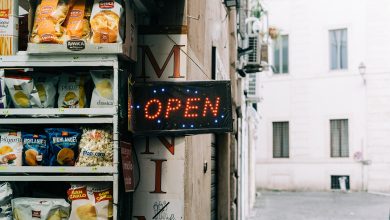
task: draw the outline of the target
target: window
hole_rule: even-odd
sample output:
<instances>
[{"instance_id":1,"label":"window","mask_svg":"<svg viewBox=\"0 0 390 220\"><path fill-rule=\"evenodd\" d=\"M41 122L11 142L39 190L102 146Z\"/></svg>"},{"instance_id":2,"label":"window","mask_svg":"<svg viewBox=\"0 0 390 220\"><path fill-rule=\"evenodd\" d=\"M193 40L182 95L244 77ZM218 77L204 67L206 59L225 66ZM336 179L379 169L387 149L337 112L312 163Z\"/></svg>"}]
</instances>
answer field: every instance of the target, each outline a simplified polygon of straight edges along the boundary
<instances>
[{"instance_id":1,"label":"window","mask_svg":"<svg viewBox=\"0 0 390 220\"><path fill-rule=\"evenodd\" d=\"M340 120L330 120L331 146L331 157L348 157L349 155L349 145L348 124L348 119L342 119Z\"/></svg>"},{"instance_id":2,"label":"window","mask_svg":"<svg viewBox=\"0 0 390 220\"><path fill-rule=\"evenodd\" d=\"M282 35L280 39L277 40L274 46L274 73L277 74L284 73L288 73L289 71L289 56L288 52L289 50L288 39L288 35Z\"/></svg>"},{"instance_id":3,"label":"window","mask_svg":"<svg viewBox=\"0 0 390 220\"><path fill-rule=\"evenodd\" d=\"M340 181L341 183L342 179L340 178L343 178L345 182L345 187L348 191L350 188L350 180L349 176L332 175L331 176L331 189L341 189Z\"/></svg>"},{"instance_id":4,"label":"window","mask_svg":"<svg viewBox=\"0 0 390 220\"><path fill-rule=\"evenodd\" d=\"M332 70L347 69L348 67L348 56L347 45L347 29L339 29L337 30L330 30L329 32L330 46L330 69Z\"/></svg>"},{"instance_id":5,"label":"window","mask_svg":"<svg viewBox=\"0 0 390 220\"><path fill-rule=\"evenodd\" d=\"M273 122L273 158L288 158L289 156L289 122Z\"/></svg>"}]
</instances>

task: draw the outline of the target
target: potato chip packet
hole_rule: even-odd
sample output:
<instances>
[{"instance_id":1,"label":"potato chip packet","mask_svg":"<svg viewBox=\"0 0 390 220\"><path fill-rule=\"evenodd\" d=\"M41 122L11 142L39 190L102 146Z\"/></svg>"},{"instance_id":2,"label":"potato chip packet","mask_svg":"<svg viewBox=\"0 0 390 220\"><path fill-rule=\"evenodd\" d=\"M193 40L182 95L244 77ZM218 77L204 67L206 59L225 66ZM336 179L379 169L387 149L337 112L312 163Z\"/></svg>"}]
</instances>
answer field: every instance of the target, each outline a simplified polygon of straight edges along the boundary
<instances>
[{"instance_id":1,"label":"potato chip packet","mask_svg":"<svg viewBox=\"0 0 390 220\"><path fill-rule=\"evenodd\" d=\"M68 219L70 211L70 204L63 199L38 198L28 198L23 197L19 198L12 199L12 208L14 220L31 220L35 219L56 220L63 220Z\"/></svg>"},{"instance_id":2,"label":"potato chip packet","mask_svg":"<svg viewBox=\"0 0 390 220\"><path fill-rule=\"evenodd\" d=\"M7 107L7 97L5 91L6 93L5 88L5 83L4 70L0 70L0 109L8 108Z\"/></svg>"},{"instance_id":3,"label":"potato chip packet","mask_svg":"<svg viewBox=\"0 0 390 220\"><path fill-rule=\"evenodd\" d=\"M79 130L68 128L46 128L45 131L47 133L49 141L50 156L49 163L50 166L74 166L79 151L78 147L78 143L80 138L81 133Z\"/></svg>"},{"instance_id":4,"label":"potato chip packet","mask_svg":"<svg viewBox=\"0 0 390 220\"><path fill-rule=\"evenodd\" d=\"M5 78L5 83L10 95L12 101L15 108L41 108L42 106L39 96L38 92L34 85L33 78L28 74L20 72L15 72L13 71L9 73L6 73Z\"/></svg>"},{"instance_id":5,"label":"potato chip packet","mask_svg":"<svg viewBox=\"0 0 390 220\"><path fill-rule=\"evenodd\" d=\"M95 86L92 95L90 107L93 108L100 108L113 107L113 73L112 71L100 70L94 70L90 72L90 73Z\"/></svg>"},{"instance_id":6,"label":"potato chip packet","mask_svg":"<svg viewBox=\"0 0 390 220\"><path fill-rule=\"evenodd\" d=\"M63 73L60 78L58 89L59 96L58 99L58 107L63 108L85 108L87 99L86 97L85 88L87 77L87 75L81 74L71 74Z\"/></svg>"},{"instance_id":7,"label":"potato chip packet","mask_svg":"<svg viewBox=\"0 0 390 220\"><path fill-rule=\"evenodd\" d=\"M40 101L43 108L54 108L55 106L56 97L57 91L57 86L59 78L59 77L54 75L34 72L33 75L34 84L36 89L37 90Z\"/></svg>"},{"instance_id":8,"label":"potato chip packet","mask_svg":"<svg viewBox=\"0 0 390 220\"><path fill-rule=\"evenodd\" d=\"M43 166L48 165L49 154L49 150L47 140L47 135L45 134L35 134L26 132L22 132L23 150L22 159L24 167L25 166Z\"/></svg>"},{"instance_id":9,"label":"potato chip packet","mask_svg":"<svg viewBox=\"0 0 390 220\"><path fill-rule=\"evenodd\" d=\"M0 132L0 166L21 166L22 156L22 145L21 132L11 131L8 131L4 132Z\"/></svg>"}]
</instances>

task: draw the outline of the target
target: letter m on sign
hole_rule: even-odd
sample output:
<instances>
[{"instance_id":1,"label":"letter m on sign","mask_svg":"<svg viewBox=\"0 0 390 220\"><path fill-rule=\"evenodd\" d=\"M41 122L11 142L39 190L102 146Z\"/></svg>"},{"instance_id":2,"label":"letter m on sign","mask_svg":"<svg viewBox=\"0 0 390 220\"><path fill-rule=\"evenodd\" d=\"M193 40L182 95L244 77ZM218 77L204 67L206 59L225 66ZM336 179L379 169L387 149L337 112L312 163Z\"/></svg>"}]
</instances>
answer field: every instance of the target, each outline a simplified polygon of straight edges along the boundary
<instances>
[{"instance_id":1,"label":"letter m on sign","mask_svg":"<svg viewBox=\"0 0 390 220\"><path fill-rule=\"evenodd\" d=\"M184 76L181 76L180 69L180 55L181 47L184 47L184 45L174 45L168 55L161 69L156 58L153 54L149 46L143 45L142 45L138 47L142 48L141 49L141 56L142 54L141 61L142 65L141 74L140 78L151 78L146 75L146 58L148 58L155 73L158 78L161 78L169 62L172 58L173 55L173 71L169 77L170 78L184 78Z\"/></svg>"}]
</instances>

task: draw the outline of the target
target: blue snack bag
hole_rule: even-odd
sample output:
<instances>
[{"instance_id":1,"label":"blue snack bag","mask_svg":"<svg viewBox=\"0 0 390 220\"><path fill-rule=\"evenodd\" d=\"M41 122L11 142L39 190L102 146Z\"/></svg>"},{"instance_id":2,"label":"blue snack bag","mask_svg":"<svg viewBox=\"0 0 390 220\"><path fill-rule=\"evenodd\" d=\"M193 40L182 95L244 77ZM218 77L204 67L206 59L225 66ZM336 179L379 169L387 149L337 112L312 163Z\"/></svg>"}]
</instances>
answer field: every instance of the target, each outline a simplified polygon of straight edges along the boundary
<instances>
[{"instance_id":1,"label":"blue snack bag","mask_svg":"<svg viewBox=\"0 0 390 220\"><path fill-rule=\"evenodd\" d=\"M50 149L50 153L49 166L74 166L76 159L78 155L78 143L81 135L80 131L76 129L64 128L46 128L45 131L49 138Z\"/></svg>"},{"instance_id":2,"label":"blue snack bag","mask_svg":"<svg viewBox=\"0 0 390 220\"><path fill-rule=\"evenodd\" d=\"M22 132L22 140L23 146L22 161L24 166L44 166L48 164L48 159L49 153L47 141L47 136L44 134L35 134L26 132Z\"/></svg>"}]
</instances>

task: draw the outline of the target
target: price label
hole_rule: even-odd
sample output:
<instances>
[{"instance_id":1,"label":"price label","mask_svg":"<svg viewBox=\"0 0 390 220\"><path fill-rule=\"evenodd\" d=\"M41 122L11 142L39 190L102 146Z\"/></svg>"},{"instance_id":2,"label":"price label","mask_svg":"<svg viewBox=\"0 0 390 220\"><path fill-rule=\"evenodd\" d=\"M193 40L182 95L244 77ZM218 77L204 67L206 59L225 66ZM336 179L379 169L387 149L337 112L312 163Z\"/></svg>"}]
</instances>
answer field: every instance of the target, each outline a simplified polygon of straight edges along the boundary
<instances>
[{"instance_id":1,"label":"price label","mask_svg":"<svg viewBox=\"0 0 390 220\"><path fill-rule=\"evenodd\" d=\"M0 166L0 171L4 171L8 169L8 168L4 166Z\"/></svg>"},{"instance_id":2,"label":"price label","mask_svg":"<svg viewBox=\"0 0 390 220\"><path fill-rule=\"evenodd\" d=\"M58 168L58 171L61 172L65 172L67 170L64 168Z\"/></svg>"}]
</instances>

